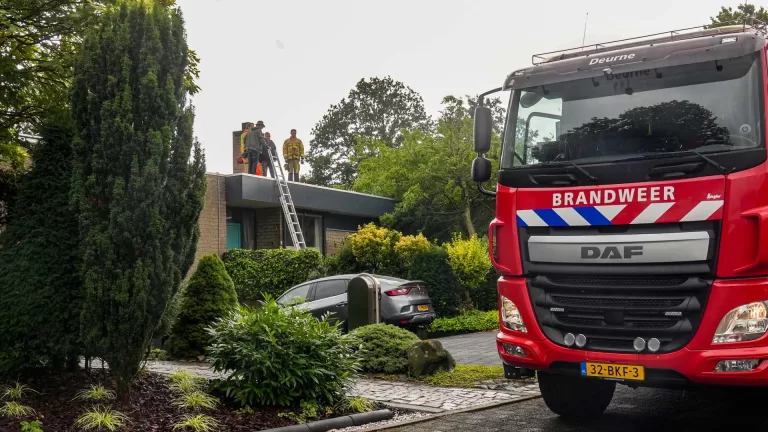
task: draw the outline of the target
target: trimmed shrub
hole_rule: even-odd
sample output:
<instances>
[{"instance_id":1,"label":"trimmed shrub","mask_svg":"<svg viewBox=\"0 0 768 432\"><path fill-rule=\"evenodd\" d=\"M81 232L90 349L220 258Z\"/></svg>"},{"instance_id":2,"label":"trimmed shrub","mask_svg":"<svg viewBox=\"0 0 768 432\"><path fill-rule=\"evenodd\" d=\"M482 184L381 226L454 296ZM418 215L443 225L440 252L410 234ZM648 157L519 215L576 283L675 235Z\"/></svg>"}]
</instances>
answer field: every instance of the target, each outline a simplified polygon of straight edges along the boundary
<instances>
[{"instance_id":1,"label":"trimmed shrub","mask_svg":"<svg viewBox=\"0 0 768 432\"><path fill-rule=\"evenodd\" d=\"M322 405L330 405L341 401L351 376L359 369L359 355L354 351L355 338L343 335L338 328L327 321L314 318L309 312L298 308L282 308L273 299L269 298L256 308L242 306L225 318L218 321L208 331L213 342L207 350L216 372L232 373L220 385L220 389L241 405L249 407L260 405L296 405L301 401L316 401Z\"/></svg>"},{"instance_id":2,"label":"trimmed shrub","mask_svg":"<svg viewBox=\"0 0 768 432\"><path fill-rule=\"evenodd\" d=\"M408 349L416 342L420 340L416 335L404 329L388 324L375 324L357 328L349 334L361 342L361 369L367 372L396 374L405 373L408 369Z\"/></svg>"},{"instance_id":3,"label":"trimmed shrub","mask_svg":"<svg viewBox=\"0 0 768 432\"><path fill-rule=\"evenodd\" d=\"M394 251L398 258L398 261L402 263L404 266L409 267L413 264L415 257L422 253L428 252L434 248L435 246L428 241L421 233L415 236L402 236L398 242L394 245Z\"/></svg>"},{"instance_id":4,"label":"trimmed shrub","mask_svg":"<svg viewBox=\"0 0 768 432\"><path fill-rule=\"evenodd\" d=\"M488 243L486 238L480 238L475 235L466 240L461 238L459 234L454 234L452 242L444 245L448 254L450 266L460 283L467 289L471 289L484 282L491 264L488 249Z\"/></svg>"},{"instance_id":5,"label":"trimmed shrub","mask_svg":"<svg viewBox=\"0 0 768 432\"><path fill-rule=\"evenodd\" d=\"M417 255L409 272L409 278L413 280L421 280L425 282L433 306L438 316L454 316L458 314L463 305L461 286L454 275L448 262L448 256L444 248L436 248L431 251Z\"/></svg>"},{"instance_id":6,"label":"trimmed shrub","mask_svg":"<svg viewBox=\"0 0 768 432\"><path fill-rule=\"evenodd\" d=\"M22 369L41 367L54 369L77 366L78 356L84 353L80 339L80 313L82 302L82 281L79 275L81 263L76 212L69 206L70 178L72 170L72 152L73 124L68 112L59 112L45 119L42 129L42 140L33 149L32 156L34 163L30 172L24 176L14 205L10 210L10 222L0 236L0 375L16 376Z\"/></svg>"},{"instance_id":7,"label":"trimmed shrub","mask_svg":"<svg viewBox=\"0 0 768 432\"><path fill-rule=\"evenodd\" d=\"M499 276L494 268L491 268L487 273L485 281L470 292L474 307L475 308L482 311L489 310L498 310L498 291L497 284Z\"/></svg>"},{"instance_id":8,"label":"trimmed shrub","mask_svg":"<svg viewBox=\"0 0 768 432\"><path fill-rule=\"evenodd\" d=\"M402 234L397 231L377 226L371 223L359 228L358 232L349 236L346 241L349 244L356 261L364 271L383 274L394 275L401 272L402 265L397 258L394 251L395 245L402 239Z\"/></svg>"},{"instance_id":9,"label":"trimmed shrub","mask_svg":"<svg viewBox=\"0 0 768 432\"><path fill-rule=\"evenodd\" d=\"M227 251L223 256L223 261L227 272L233 280L236 292L240 301L256 301L264 299L266 293L275 299L288 289L298 284L320 276L324 273L322 255L316 250L307 248L299 251L288 249L243 250L239 249Z\"/></svg>"},{"instance_id":10,"label":"trimmed shrub","mask_svg":"<svg viewBox=\"0 0 768 432\"><path fill-rule=\"evenodd\" d=\"M498 311L494 310L486 312L475 310L471 310L463 313L455 317L443 318L438 318L433 321L428 330L433 333L442 332L475 332L493 330L499 328L499 320Z\"/></svg>"},{"instance_id":11,"label":"trimmed shrub","mask_svg":"<svg viewBox=\"0 0 768 432\"><path fill-rule=\"evenodd\" d=\"M235 292L234 285L223 264L215 253L202 257L187 286L181 311L172 328L171 335L166 343L166 348L173 356L180 357L196 356L204 353L205 347L209 345L210 335L204 330L216 320L228 314L237 306L237 296Z\"/></svg>"}]
</instances>

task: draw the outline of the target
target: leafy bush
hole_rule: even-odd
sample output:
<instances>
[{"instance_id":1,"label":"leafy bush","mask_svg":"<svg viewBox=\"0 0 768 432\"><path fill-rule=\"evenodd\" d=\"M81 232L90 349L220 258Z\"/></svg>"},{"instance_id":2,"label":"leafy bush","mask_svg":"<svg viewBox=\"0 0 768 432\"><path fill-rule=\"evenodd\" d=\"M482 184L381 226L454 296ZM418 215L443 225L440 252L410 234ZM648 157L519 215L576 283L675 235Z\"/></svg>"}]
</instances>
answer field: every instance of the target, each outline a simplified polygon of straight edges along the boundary
<instances>
[{"instance_id":1,"label":"leafy bush","mask_svg":"<svg viewBox=\"0 0 768 432\"><path fill-rule=\"evenodd\" d=\"M475 235L466 240L462 239L458 234L454 234L452 242L445 245L448 255L451 268L456 277L463 286L467 289L472 289L484 282L491 265L488 249L488 243L486 238L480 238Z\"/></svg>"},{"instance_id":2,"label":"leafy bush","mask_svg":"<svg viewBox=\"0 0 768 432\"><path fill-rule=\"evenodd\" d=\"M415 257L422 253L428 252L435 247L421 234L414 236L402 236L398 242L394 245L394 251L399 259L406 267L410 267L413 263Z\"/></svg>"},{"instance_id":3,"label":"leafy bush","mask_svg":"<svg viewBox=\"0 0 768 432\"><path fill-rule=\"evenodd\" d=\"M461 286L451 270L446 251L442 248L436 248L431 251L417 255L410 269L408 277L413 280L421 280L425 282L433 306L438 316L453 316L457 314L463 305L461 294Z\"/></svg>"},{"instance_id":4,"label":"leafy bush","mask_svg":"<svg viewBox=\"0 0 768 432\"><path fill-rule=\"evenodd\" d=\"M316 250L308 248L300 251L285 249L242 250L238 249L227 251L222 258L227 272L233 280L238 297L242 302L263 300L265 293L276 298L291 287L321 275L323 271L323 262L321 254Z\"/></svg>"},{"instance_id":5,"label":"leafy bush","mask_svg":"<svg viewBox=\"0 0 768 432\"><path fill-rule=\"evenodd\" d=\"M296 308L282 308L270 297L256 309L243 305L227 317L217 322L209 331L213 342L208 350L215 372L231 372L230 376L221 383L221 389L243 406L270 405L293 405L301 401L316 401L321 404L332 404L342 397L351 376L359 369L359 356L354 351L354 338L342 335L338 328L325 320L317 320L307 311Z\"/></svg>"},{"instance_id":6,"label":"leafy bush","mask_svg":"<svg viewBox=\"0 0 768 432\"><path fill-rule=\"evenodd\" d=\"M474 332L492 330L499 328L499 318L497 310L485 312L474 310L469 310L455 317L443 317L435 319L429 327L429 332Z\"/></svg>"},{"instance_id":7,"label":"leafy bush","mask_svg":"<svg viewBox=\"0 0 768 432\"><path fill-rule=\"evenodd\" d=\"M361 344L361 369L367 372L394 374L406 372L408 367L407 349L414 343L420 340L415 334L401 328L387 324L375 324L357 328L351 332L351 336L359 340Z\"/></svg>"},{"instance_id":8,"label":"leafy bush","mask_svg":"<svg viewBox=\"0 0 768 432\"><path fill-rule=\"evenodd\" d=\"M357 232L349 236L345 242L348 242L357 263L368 272L387 274L398 273L398 270L401 266L394 252L395 245L401 240L402 234L397 231L377 226L372 223L360 227Z\"/></svg>"},{"instance_id":9,"label":"leafy bush","mask_svg":"<svg viewBox=\"0 0 768 432\"><path fill-rule=\"evenodd\" d=\"M204 256L200 260L194 273L188 283L181 312L173 327L172 333L166 344L168 351L173 355L179 357L199 355L203 353L210 340L205 328L209 326L217 319L226 315L237 306L237 297L232 280L228 274L221 260L214 254Z\"/></svg>"},{"instance_id":10,"label":"leafy bush","mask_svg":"<svg viewBox=\"0 0 768 432\"><path fill-rule=\"evenodd\" d=\"M22 421L20 424L21 432L44 432L42 428L43 422L35 420L37 421Z\"/></svg>"}]
</instances>

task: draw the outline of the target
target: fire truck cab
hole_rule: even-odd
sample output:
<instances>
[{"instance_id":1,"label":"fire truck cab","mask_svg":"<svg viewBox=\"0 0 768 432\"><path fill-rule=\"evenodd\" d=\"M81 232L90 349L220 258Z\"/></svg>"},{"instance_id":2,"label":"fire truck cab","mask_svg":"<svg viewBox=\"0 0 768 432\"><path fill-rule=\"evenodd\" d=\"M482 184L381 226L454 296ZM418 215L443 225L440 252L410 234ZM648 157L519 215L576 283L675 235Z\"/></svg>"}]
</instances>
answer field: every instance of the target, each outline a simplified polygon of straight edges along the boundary
<instances>
[{"instance_id":1,"label":"fire truck cab","mask_svg":"<svg viewBox=\"0 0 768 432\"><path fill-rule=\"evenodd\" d=\"M762 22L714 28L694 28L533 56L533 66L512 72L499 90L511 91L494 193L482 186L491 179L491 111L480 102L475 112L473 178L482 192L496 196L496 216L489 228L490 257L500 276L498 283L500 326L496 346L508 377L537 376L543 399L552 411L564 417L597 417L608 407L617 383L631 386L684 387L701 385L768 386L768 166L766 162L766 32Z\"/></svg>"}]
</instances>

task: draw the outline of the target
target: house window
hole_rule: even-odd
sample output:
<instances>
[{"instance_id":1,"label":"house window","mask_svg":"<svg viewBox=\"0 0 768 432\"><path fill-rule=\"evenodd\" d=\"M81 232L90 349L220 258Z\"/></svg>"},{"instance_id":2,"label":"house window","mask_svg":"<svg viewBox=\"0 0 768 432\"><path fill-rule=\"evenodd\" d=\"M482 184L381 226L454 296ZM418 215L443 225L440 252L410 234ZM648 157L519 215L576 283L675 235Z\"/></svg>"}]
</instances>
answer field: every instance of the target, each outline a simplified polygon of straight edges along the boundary
<instances>
[{"instance_id":1,"label":"house window","mask_svg":"<svg viewBox=\"0 0 768 432\"><path fill-rule=\"evenodd\" d=\"M233 245L237 244L236 248L249 249L255 249L255 221L254 212L249 209L227 207L226 212L227 225L228 249ZM236 235L239 235L239 241L234 240ZM230 240L230 235L233 238Z\"/></svg>"},{"instance_id":2,"label":"house window","mask_svg":"<svg viewBox=\"0 0 768 432\"><path fill-rule=\"evenodd\" d=\"M297 214L299 222L306 244L306 247L315 249L322 253L323 253L323 237L322 216L299 213ZM290 238L290 233L286 230L286 244L292 244L292 240Z\"/></svg>"}]
</instances>

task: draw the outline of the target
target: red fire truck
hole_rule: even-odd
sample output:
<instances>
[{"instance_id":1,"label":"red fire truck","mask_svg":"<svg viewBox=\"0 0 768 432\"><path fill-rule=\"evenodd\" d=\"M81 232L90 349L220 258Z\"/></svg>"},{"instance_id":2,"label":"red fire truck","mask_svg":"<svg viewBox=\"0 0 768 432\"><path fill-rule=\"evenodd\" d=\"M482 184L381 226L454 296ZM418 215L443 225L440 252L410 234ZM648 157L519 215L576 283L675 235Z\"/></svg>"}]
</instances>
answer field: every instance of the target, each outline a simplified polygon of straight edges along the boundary
<instances>
[{"instance_id":1,"label":"red fire truck","mask_svg":"<svg viewBox=\"0 0 768 432\"><path fill-rule=\"evenodd\" d=\"M686 387L702 385L768 386L768 168L766 149L766 27L757 22L717 28L694 28L533 56L533 66L511 72L501 88L483 94L475 114L473 177L482 192L496 196L496 217L489 226L490 255L500 277L498 282L500 326L496 345L508 377L537 376L543 399L551 410L564 417L598 417L607 409L617 383L635 387ZM511 91L495 193L482 186L491 179L491 114L482 99L499 90Z\"/></svg>"}]
</instances>

